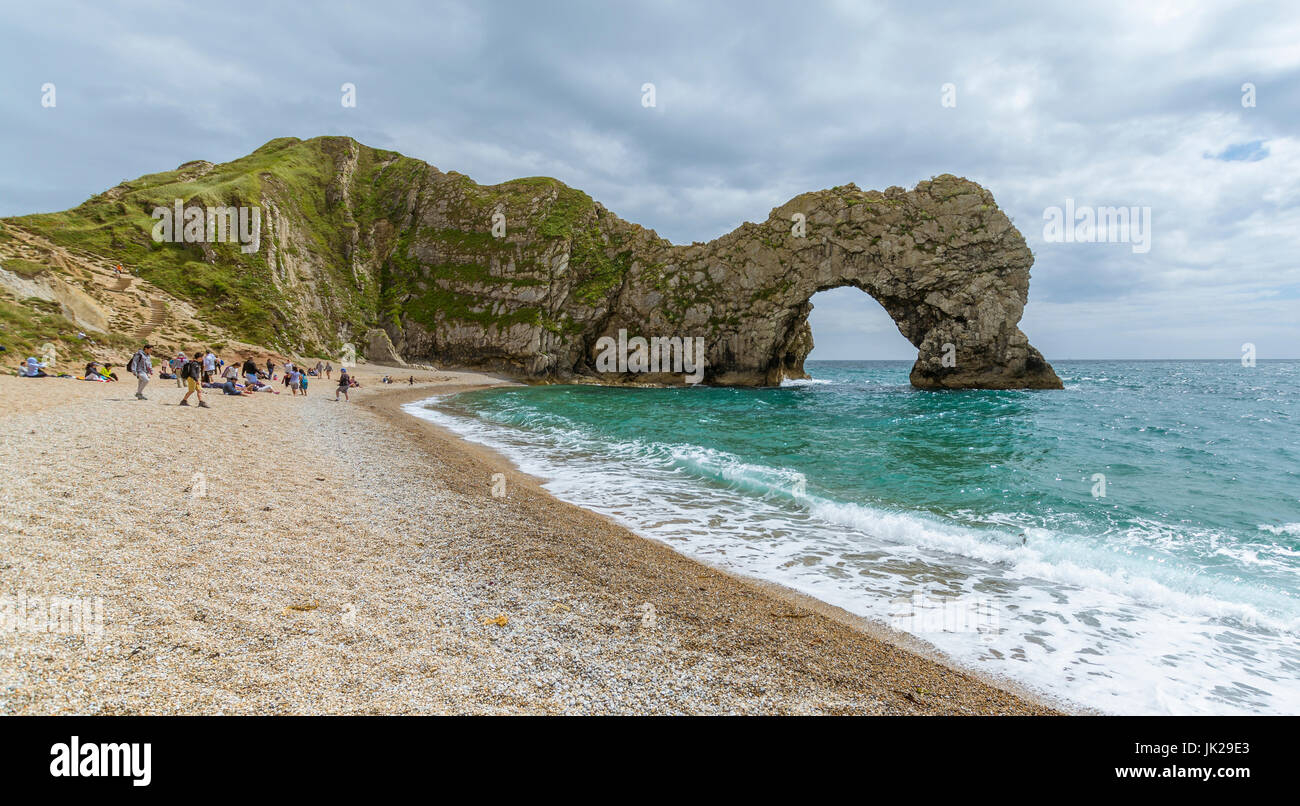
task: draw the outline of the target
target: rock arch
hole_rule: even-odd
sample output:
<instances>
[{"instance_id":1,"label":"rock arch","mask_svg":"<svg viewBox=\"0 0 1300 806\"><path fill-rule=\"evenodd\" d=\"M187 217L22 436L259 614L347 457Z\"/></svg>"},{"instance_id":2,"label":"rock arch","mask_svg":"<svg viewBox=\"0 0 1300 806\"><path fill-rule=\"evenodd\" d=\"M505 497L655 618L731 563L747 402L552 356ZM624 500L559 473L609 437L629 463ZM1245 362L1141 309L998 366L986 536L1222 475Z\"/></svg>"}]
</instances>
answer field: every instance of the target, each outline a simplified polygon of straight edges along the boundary
<instances>
[{"instance_id":1,"label":"rock arch","mask_svg":"<svg viewBox=\"0 0 1300 806\"><path fill-rule=\"evenodd\" d=\"M642 251L602 332L626 328L631 332L704 335L707 352L706 382L736 385L773 385L788 377L804 377L803 362L813 345L808 319L813 293L842 286L858 287L879 302L919 353L909 378L919 388L1062 388L1059 378L1018 326L1027 298L1032 255L1022 236L997 207L989 191L966 179L945 175L918 184L914 190L861 191L853 184L801 195L772 211L765 223L748 223L716 241ZM799 214L807 221L802 236L795 229Z\"/></svg>"}]
</instances>

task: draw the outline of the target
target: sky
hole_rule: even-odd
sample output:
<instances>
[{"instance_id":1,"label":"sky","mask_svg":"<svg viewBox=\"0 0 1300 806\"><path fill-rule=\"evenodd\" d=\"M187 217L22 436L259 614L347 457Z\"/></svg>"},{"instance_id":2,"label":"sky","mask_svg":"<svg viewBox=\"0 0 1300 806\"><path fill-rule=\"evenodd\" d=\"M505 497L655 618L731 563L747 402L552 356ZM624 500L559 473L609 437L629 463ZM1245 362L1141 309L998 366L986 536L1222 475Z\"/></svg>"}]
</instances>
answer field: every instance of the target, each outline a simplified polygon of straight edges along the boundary
<instances>
[{"instance_id":1,"label":"sky","mask_svg":"<svg viewBox=\"0 0 1300 806\"><path fill-rule=\"evenodd\" d=\"M227 162L279 136L345 135L492 183L523 176L552 175L676 243L712 240L803 192L854 182L863 189L908 188L937 174L954 173L985 185L1025 237L1036 258L1022 328L1049 360L1077 358L1237 358L1249 342L1260 359L1300 356L1300 7L1295 3L1148 2L1044 3L703 2L391 3L246 3L232 0L188 8L169 2L5 3L0 86L0 216L67 209L120 182L197 159ZM814 297L814 359L916 357L877 302L847 287ZM1137 207L1150 241L1068 242L1046 230L1045 214L1070 208ZM341 103L345 82L355 85L355 107Z\"/></svg>"}]
</instances>

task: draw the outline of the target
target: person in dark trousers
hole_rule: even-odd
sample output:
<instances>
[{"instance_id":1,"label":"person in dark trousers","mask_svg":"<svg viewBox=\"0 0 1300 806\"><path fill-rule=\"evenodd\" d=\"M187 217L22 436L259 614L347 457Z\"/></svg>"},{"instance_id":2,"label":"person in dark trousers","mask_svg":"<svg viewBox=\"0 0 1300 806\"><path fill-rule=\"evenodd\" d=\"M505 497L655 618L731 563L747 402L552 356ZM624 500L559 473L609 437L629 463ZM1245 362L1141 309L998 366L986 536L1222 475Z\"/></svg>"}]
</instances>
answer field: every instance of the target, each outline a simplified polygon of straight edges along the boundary
<instances>
[{"instance_id":1,"label":"person in dark trousers","mask_svg":"<svg viewBox=\"0 0 1300 806\"><path fill-rule=\"evenodd\" d=\"M142 401L147 399L143 393L152 373L152 366L151 357L152 345L146 344L133 355L127 366L127 371L136 377L138 382L137 391L134 396Z\"/></svg>"}]
</instances>

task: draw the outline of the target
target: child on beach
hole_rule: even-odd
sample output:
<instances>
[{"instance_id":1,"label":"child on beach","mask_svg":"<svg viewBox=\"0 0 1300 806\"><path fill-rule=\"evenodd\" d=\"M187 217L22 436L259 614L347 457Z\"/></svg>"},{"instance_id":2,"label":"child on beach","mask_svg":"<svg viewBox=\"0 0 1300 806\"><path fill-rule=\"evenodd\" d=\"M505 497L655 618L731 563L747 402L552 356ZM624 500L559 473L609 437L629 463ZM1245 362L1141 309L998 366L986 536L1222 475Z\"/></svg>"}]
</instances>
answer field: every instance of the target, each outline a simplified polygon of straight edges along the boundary
<instances>
[{"instance_id":1,"label":"child on beach","mask_svg":"<svg viewBox=\"0 0 1300 806\"><path fill-rule=\"evenodd\" d=\"M340 376L336 390L336 395L335 400L337 403L339 393L343 394L345 402L349 401L348 393L351 383L351 379L346 369L341 367Z\"/></svg>"}]
</instances>

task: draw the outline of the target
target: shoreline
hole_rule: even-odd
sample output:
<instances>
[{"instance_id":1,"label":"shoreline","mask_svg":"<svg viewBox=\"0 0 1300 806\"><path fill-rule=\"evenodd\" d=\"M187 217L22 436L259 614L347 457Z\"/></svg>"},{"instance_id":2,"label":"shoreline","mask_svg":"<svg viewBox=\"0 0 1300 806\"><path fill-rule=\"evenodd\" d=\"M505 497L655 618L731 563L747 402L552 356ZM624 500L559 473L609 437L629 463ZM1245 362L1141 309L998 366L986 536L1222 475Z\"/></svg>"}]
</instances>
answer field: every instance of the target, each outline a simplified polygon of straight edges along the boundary
<instances>
[{"instance_id":1,"label":"shoreline","mask_svg":"<svg viewBox=\"0 0 1300 806\"><path fill-rule=\"evenodd\" d=\"M384 388L376 382L387 366L361 365L351 403L333 402L328 383L313 384L309 398L267 394L233 399L213 394L211 409L179 408L182 389L156 380L138 402L125 385L0 376L0 488L0 596L46 601L69 597L101 603L102 632L61 634L22 627L0 631L0 714L1053 714L1062 710L1034 696L873 635L873 626L815 600L708 566L587 510L558 500L497 453L401 411L403 403L508 380L476 373L415 370L419 386ZM492 496L492 473L504 473L506 496Z\"/></svg>"},{"instance_id":2,"label":"shoreline","mask_svg":"<svg viewBox=\"0 0 1300 806\"><path fill-rule=\"evenodd\" d=\"M532 493L549 499L554 506L575 509L587 516L601 519L612 529L623 531L637 539L667 550L677 557L724 576L743 586L751 586L803 612L798 617L820 616L864 635L872 640L883 642L957 673L970 676L1019 698L1056 712L1081 714L1094 712L1075 704L1057 701L1046 694L1029 689L1012 679L990 674L963 664L922 639L804 593L777 582L715 566L678 551L671 545L640 534L609 516L557 498L543 487L547 480L524 472L508 457L490 446L473 441L441 425L415 417L401 408L409 403L456 395L464 392L501 386L526 386L514 380L499 384L467 384L438 390L432 395L427 390L379 390L386 404L378 409L381 416L393 424L401 426L413 420L431 438L436 439L453 450L459 449L476 462L495 468L505 466L518 483L526 484Z\"/></svg>"}]
</instances>

